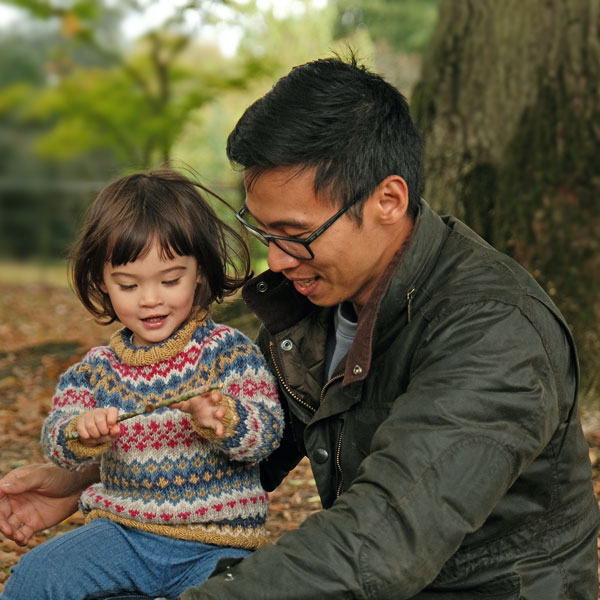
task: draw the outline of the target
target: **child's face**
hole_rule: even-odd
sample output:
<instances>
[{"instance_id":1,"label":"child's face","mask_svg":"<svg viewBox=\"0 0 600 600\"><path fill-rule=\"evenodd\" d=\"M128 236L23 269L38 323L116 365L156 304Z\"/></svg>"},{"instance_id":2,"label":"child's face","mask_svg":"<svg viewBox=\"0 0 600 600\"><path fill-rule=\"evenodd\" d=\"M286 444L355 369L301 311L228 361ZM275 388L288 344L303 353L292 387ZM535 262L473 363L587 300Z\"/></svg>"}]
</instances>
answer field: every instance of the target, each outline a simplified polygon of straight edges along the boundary
<instances>
[{"instance_id":1,"label":"child's face","mask_svg":"<svg viewBox=\"0 0 600 600\"><path fill-rule=\"evenodd\" d=\"M198 270L197 260L191 256L177 256L172 259L165 259L161 256L159 247L155 242L146 255L126 264L114 266L110 263L105 263L103 275L103 291L108 294L119 321L133 332L133 344L137 346L145 346L162 341L170 336L189 316L192 310L196 286L201 280Z\"/></svg>"}]
</instances>

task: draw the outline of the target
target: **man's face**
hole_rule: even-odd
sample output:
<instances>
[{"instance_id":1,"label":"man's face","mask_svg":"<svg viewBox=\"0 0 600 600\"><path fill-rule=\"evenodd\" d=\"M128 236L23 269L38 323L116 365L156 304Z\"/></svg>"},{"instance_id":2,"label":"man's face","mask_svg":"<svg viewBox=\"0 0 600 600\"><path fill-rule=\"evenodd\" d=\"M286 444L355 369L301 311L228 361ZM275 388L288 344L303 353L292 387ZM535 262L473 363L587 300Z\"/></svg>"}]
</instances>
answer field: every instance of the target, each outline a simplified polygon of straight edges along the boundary
<instances>
[{"instance_id":1,"label":"man's face","mask_svg":"<svg viewBox=\"0 0 600 600\"><path fill-rule=\"evenodd\" d=\"M363 307L394 252L390 254L389 237L383 234L375 199L372 195L364 204L363 219L360 225L347 214L342 215L338 220L311 244L314 260L303 260L290 256L273 243L269 245L268 264L271 271L280 272L294 284L295 289L315 304L321 306L334 306L343 301L351 301L358 312ZM306 237L335 214L339 207L314 194L314 171L308 170L298 173L296 168L279 167L265 172L257 178L246 192L246 204L248 209L265 232L276 235Z\"/></svg>"}]
</instances>

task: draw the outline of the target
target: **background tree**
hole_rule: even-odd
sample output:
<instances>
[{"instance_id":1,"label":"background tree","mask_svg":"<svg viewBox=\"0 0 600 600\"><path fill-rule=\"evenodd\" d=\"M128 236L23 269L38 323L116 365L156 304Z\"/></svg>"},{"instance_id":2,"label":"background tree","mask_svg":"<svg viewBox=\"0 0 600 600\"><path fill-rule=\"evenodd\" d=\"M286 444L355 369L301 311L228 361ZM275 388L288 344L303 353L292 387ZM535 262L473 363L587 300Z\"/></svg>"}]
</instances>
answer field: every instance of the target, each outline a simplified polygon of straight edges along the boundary
<instances>
[{"instance_id":1,"label":"background tree","mask_svg":"<svg viewBox=\"0 0 600 600\"><path fill-rule=\"evenodd\" d=\"M600 4L595 0L503 0L441 0L438 25L423 64L422 77L413 94L413 110L426 140L426 198L437 210L458 214L494 245L512 255L538 278L565 314L577 338L585 388L590 394L598 383L598 363L600 359L600 212L597 205L600 194Z\"/></svg>"},{"instance_id":2,"label":"background tree","mask_svg":"<svg viewBox=\"0 0 600 600\"><path fill-rule=\"evenodd\" d=\"M334 37L348 39L353 47L365 48L364 37L370 39L373 45L369 48L375 70L380 73L408 97L420 73L421 57L428 44L437 20L439 0L334 0L337 16L334 26Z\"/></svg>"}]
</instances>

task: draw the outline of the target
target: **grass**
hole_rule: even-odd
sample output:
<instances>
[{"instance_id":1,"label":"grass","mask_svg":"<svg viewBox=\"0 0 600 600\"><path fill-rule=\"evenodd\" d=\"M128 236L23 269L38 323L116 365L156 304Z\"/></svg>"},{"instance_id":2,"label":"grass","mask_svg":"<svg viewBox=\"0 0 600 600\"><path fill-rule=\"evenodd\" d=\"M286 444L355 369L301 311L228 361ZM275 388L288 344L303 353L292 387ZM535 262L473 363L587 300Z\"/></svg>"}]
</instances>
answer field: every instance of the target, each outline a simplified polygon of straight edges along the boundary
<instances>
[{"instance_id":1,"label":"grass","mask_svg":"<svg viewBox=\"0 0 600 600\"><path fill-rule=\"evenodd\" d=\"M38 262L6 260L0 260L0 283L11 285L28 285L37 283L47 285L68 288L67 266L65 261L47 262Z\"/></svg>"}]
</instances>

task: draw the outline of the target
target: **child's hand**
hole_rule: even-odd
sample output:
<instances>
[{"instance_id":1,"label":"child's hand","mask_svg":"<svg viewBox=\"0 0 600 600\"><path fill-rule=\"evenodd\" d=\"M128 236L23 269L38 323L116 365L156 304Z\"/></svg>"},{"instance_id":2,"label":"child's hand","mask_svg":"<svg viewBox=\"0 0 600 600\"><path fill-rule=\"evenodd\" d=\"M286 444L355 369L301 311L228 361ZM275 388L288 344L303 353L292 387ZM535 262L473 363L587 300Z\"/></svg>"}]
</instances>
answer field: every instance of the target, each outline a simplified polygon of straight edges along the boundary
<instances>
[{"instance_id":1,"label":"child's hand","mask_svg":"<svg viewBox=\"0 0 600 600\"><path fill-rule=\"evenodd\" d=\"M221 421L226 413L226 408L221 405L223 396L219 390L213 390L204 394L192 398L184 402L172 404L170 408L175 408L191 415L195 422L201 427L214 430L216 435L220 437L224 432L224 427Z\"/></svg>"},{"instance_id":2,"label":"child's hand","mask_svg":"<svg viewBox=\"0 0 600 600\"><path fill-rule=\"evenodd\" d=\"M110 442L118 436L120 432L120 428L117 422L118 414L118 409L115 407L97 408L84 413L80 416L77 425L77 429L80 443L86 446L95 446Z\"/></svg>"}]
</instances>

